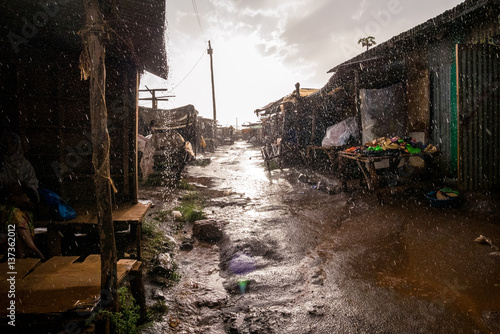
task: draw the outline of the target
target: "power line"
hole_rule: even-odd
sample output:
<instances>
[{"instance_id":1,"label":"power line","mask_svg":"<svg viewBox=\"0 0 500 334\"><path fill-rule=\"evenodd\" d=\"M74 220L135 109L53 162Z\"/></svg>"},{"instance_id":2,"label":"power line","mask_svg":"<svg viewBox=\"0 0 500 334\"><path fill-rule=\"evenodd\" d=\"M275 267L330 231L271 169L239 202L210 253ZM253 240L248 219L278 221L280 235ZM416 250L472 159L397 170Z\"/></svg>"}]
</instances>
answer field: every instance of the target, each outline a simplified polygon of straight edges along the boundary
<instances>
[{"instance_id":1,"label":"power line","mask_svg":"<svg viewBox=\"0 0 500 334\"><path fill-rule=\"evenodd\" d=\"M174 87L170 90L172 91L176 89L191 73L201 60L205 54L206 51L204 49L200 57L195 64L182 80Z\"/></svg>"},{"instance_id":2,"label":"power line","mask_svg":"<svg viewBox=\"0 0 500 334\"><path fill-rule=\"evenodd\" d=\"M196 0L192 0L192 3L195 14L201 31L203 36L204 35L205 35L204 31L202 27L199 13L196 2Z\"/></svg>"}]
</instances>

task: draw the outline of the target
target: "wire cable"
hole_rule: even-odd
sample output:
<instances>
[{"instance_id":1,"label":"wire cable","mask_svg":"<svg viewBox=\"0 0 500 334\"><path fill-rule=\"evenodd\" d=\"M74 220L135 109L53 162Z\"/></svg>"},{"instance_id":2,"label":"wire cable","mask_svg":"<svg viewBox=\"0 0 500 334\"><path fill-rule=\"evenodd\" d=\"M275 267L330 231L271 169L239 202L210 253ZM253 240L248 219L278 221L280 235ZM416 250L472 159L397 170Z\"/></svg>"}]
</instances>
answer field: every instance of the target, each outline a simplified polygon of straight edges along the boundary
<instances>
[{"instance_id":1,"label":"wire cable","mask_svg":"<svg viewBox=\"0 0 500 334\"><path fill-rule=\"evenodd\" d=\"M203 51L200 57L195 64L182 80L174 87L170 90L171 92L175 90L191 73L195 68L201 60L205 54L206 50L203 50Z\"/></svg>"},{"instance_id":2,"label":"wire cable","mask_svg":"<svg viewBox=\"0 0 500 334\"><path fill-rule=\"evenodd\" d=\"M201 31L202 35L205 35L203 28L201 24L201 22L199 12L197 7L196 0L192 0L192 3L195 14Z\"/></svg>"}]
</instances>

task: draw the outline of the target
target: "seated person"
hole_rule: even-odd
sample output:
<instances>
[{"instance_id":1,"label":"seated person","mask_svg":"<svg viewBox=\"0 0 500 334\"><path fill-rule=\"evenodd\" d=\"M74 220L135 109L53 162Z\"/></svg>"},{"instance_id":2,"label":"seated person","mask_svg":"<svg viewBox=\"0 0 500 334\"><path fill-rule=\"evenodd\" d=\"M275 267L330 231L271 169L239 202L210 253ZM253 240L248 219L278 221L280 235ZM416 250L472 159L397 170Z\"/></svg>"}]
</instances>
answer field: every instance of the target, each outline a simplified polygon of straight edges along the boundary
<instances>
[{"instance_id":1,"label":"seated person","mask_svg":"<svg viewBox=\"0 0 500 334\"><path fill-rule=\"evenodd\" d=\"M8 247L7 238L7 234L9 230L9 225L15 226L16 236L16 257L23 258L27 257L30 252L44 260L46 259L35 244L33 239L34 233L33 221L34 209L39 200L38 193L38 182L33 167L24 157L19 136L11 132L6 132L2 134L0 142L0 249L4 254Z\"/></svg>"}]
</instances>

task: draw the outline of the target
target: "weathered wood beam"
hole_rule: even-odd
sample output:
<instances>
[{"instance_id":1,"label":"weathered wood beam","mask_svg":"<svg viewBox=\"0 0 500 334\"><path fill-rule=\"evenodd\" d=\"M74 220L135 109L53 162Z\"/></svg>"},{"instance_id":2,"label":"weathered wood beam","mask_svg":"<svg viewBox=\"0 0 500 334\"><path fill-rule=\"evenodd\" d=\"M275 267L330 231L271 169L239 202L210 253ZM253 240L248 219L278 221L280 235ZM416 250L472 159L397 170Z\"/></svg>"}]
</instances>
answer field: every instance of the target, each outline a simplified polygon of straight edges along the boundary
<instances>
[{"instance_id":1,"label":"weathered wood beam","mask_svg":"<svg viewBox=\"0 0 500 334\"><path fill-rule=\"evenodd\" d=\"M93 164L95 172L95 179L99 234L101 253L101 305L107 309L113 311L118 311L117 292L117 257L112 216L111 195L110 160L109 162L110 140L107 125L107 113L105 97L106 77L104 40L106 36L104 19L100 9L98 0L83 0L84 4L86 21L85 26L80 32L83 42L83 50L80 59L80 66L84 78L90 77L90 105L93 151Z\"/></svg>"}]
</instances>

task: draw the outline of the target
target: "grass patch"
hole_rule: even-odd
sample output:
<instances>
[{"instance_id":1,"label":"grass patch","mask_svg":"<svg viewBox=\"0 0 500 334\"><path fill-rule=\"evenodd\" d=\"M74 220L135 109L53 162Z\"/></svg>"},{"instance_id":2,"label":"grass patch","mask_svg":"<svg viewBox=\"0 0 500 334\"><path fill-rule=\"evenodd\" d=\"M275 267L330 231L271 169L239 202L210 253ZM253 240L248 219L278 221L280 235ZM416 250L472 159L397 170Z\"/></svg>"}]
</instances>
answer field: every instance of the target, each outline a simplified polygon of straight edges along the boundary
<instances>
[{"instance_id":1,"label":"grass patch","mask_svg":"<svg viewBox=\"0 0 500 334\"><path fill-rule=\"evenodd\" d=\"M189 203L183 206L182 205L181 212L186 222L193 222L199 220L206 219L206 216L202 210L201 207L193 203Z\"/></svg>"},{"instance_id":2,"label":"grass patch","mask_svg":"<svg viewBox=\"0 0 500 334\"><path fill-rule=\"evenodd\" d=\"M196 191L192 191L182 196L181 201L187 203L191 203L196 204L203 205L204 201L205 201L203 197L197 192Z\"/></svg>"},{"instance_id":3,"label":"grass patch","mask_svg":"<svg viewBox=\"0 0 500 334\"><path fill-rule=\"evenodd\" d=\"M203 209L204 199L198 192L193 191L184 195L181 199L181 204L173 210L181 212L182 217L175 220L178 222L178 229L181 229L185 223L191 223L198 220L206 219L206 216L202 209Z\"/></svg>"},{"instance_id":4,"label":"grass patch","mask_svg":"<svg viewBox=\"0 0 500 334\"><path fill-rule=\"evenodd\" d=\"M121 334L137 333L138 329L137 325L140 318L140 306L135 304L135 300L132 296L129 290L125 287L118 288L118 299L120 308L118 312L112 312L102 309L97 312L93 313L87 321L86 325L96 324L94 323L100 320L109 319L113 327L114 333Z\"/></svg>"},{"instance_id":5,"label":"grass patch","mask_svg":"<svg viewBox=\"0 0 500 334\"><path fill-rule=\"evenodd\" d=\"M162 314L167 313L169 309L165 302L162 300L158 300L151 306L150 310L158 314Z\"/></svg>"},{"instance_id":6,"label":"grass patch","mask_svg":"<svg viewBox=\"0 0 500 334\"><path fill-rule=\"evenodd\" d=\"M160 211L151 219L147 219L142 225L142 233L145 240L143 247L144 251L144 258L149 261L156 255L163 251L165 247L166 238L165 238L164 233L160 228L160 223L166 220L171 211Z\"/></svg>"},{"instance_id":7,"label":"grass patch","mask_svg":"<svg viewBox=\"0 0 500 334\"><path fill-rule=\"evenodd\" d=\"M161 210L163 211L158 211L153 218L154 220L158 222L162 222L166 220L166 219L171 213L171 211L169 210Z\"/></svg>"},{"instance_id":8,"label":"grass patch","mask_svg":"<svg viewBox=\"0 0 500 334\"><path fill-rule=\"evenodd\" d=\"M190 184L186 180L182 179L179 184L178 187L179 189L192 191L196 190L196 187Z\"/></svg>"},{"instance_id":9,"label":"grass patch","mask_svg":"<svg viewBox=\"0 0 500 334\"><path fill-rule=\"evenodd\" d=\"M192 165L196 166L200 166L203 167L207 166L211 163L211 159L210 158L206 158L204 159L197 159L192 162Z\"/></svg>"}]
</instances>

